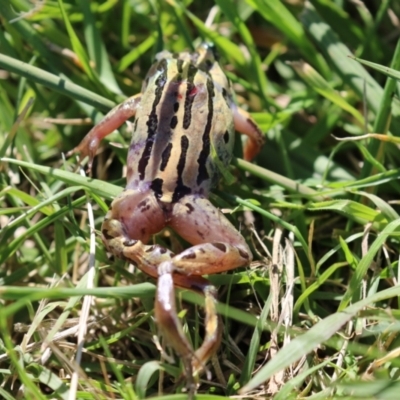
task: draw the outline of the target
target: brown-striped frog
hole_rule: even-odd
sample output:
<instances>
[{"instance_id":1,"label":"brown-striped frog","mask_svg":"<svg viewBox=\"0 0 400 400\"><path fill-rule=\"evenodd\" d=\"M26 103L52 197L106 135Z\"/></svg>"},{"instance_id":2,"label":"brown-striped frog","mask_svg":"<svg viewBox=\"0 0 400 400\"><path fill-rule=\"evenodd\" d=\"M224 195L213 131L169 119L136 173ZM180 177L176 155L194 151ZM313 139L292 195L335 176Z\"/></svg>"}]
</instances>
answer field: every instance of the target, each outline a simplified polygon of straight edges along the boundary
<instances>
[{"instance_id":1,"label":"brown-striped frog","mask_svg":"<svg viewBox=\"0 0 400 400\"><path fill-rule=\"evenodd\" d=\"M102 239L108 251L120 258L136 264L141 270L158 280L155 304L155 316L157 324L167 343L182 357L188 382L192 382L193 373L202 369L207 361L217 351L221 338L221 322L216 312L217 290L202 275L215 274L249 264L252 259L250 250L243 237L221 212L208 199L210 189L218 182L220 165L227 166L231 160L235 130L248 136L244 149L244 158L249 161L257 154L264 141L263 134L248 113L237 107L233 100L231 84L219 65L213 45L203 44L193 52L171 53L165 50L158 54L144 81L141 93L129 98L108 113L69 154L79 153L81 159L88 155L90 167L101 139L119 127L129 118L135 117L132 137L127 160L127 184L125 190L113 201L102 225ZM194 351L183 331L176 312L174 285L203 293L205 297L205 338L200 348ZM166 227L170 227L193 246L177 254L159 245L147 244L152 236Z\"/></svg>"}]
</instances>

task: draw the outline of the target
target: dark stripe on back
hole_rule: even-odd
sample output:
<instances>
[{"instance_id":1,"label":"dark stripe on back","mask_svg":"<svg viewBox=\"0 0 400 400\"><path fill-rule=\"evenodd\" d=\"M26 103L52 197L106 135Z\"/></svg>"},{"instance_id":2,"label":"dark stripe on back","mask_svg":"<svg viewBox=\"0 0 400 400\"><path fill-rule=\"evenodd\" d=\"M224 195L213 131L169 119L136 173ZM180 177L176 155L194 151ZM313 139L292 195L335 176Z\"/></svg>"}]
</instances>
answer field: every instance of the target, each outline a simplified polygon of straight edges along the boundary
<instances>
[{"instance_id":1,"label":"dark stripe on back","mask_svg":"<svg viewBox=\"0 0 400 400\"><path fill-rule=\"evenodd\" d=\"M164 171L166 167L170 157L172 148L173 147L172 143L168 143L163 152L161 157L161 161L160 170L163 171Z\"/></svg>"},{"instance_id":2,"label":"dark stripe on back","mask_svg":"<svg viewBox=\"0 0 400 400\"><path fill-rule=\"evenodd\" d=\"M184 170L186 159L187 151L189 146L189 142L188 138L185 135L181 137L181 152L179 160L177 167L178 175L178 180L182 180L182 175Z\"/></svg>"},{"instance_id":3,"label":"dark stripe on back","mask_svg":"<svg viewBox=\"0 0 400 400\"><path fill-rule=\"evenodd\" d=\"M148 134L145 147L142 154L138 164L138 170L140 179L143 180L145 176L145 170L148 164L154 142L154 137L157 133L158 125L157 106L162 96L164 87L167 79L167 61L164 59L160 61L156 69L161 72L159 76L155 82L155 96L151 112L146 123L148 130Z\"/></svg>"},{"instance_id":4,"label":"dark stripe on back","mask_svg":"<svg viewBox=\"0 0 400 400\"><path fill-rule=\"evenodd\" d=\"M158 64L156 68L158 72L159 71L165 73L167 70L167 61L166 59L162 59Z\"/></svg>"},{"instance_id":5,"label":"dark stripe on back","mask_svg":"<svg viewBox=\"0 0 400 400\"><path fill-rule=\"evenodd\" d=\"M213 98L215 94L214 91L214 86L212 80L209 78L207 81L208 103L208 111L207 120L205 128L202 139L203 143L203 146L198 159L199 168L198 169L197 184L199 185L210 177L207 171L206 164L210 154L210 134L212 126L213 114Z\"/></svg>"},{"instance_id":6,"label":"dark stripe on back","mask_svg":"<svg viewBox=\"0 0 400 400\"><path fill-rule=\"evenodd\" d=\"M175 129L176 126L178 122L178 119L176 115L175 115L171 118L170 123L170 127L171 129Z\"/></svg>"},{"instance_id":7,"label":"dark stripe on back","mask_svg":"<svg viewBox=\"0 0 400 400\"><path fill-rule=\"evenodd\" d=\"M157 178L153 180L150 187L153 191L155 194L156 198L158 198L158 199L162 197L162 193L163 181L161 178Z\"/></svg>"},{"instance_id":8,"label":"dark stripe on back","mask_svg":"<svg viewBox=\"0 0 400 400\"><path fill-rule=\"evenodd\" d=\"M228 143L230 138L230 134L228 130L224 133L223 139L224 137L224 142L227 143Z\"/></svg>"},{"instance_id":9,"label":"dark stripe on back","mask_svg":"<svg viewBox=\"0 0 400 400\"><path fill-rule=\"evenodd\" d=\"M173 194L172 201L173 203L176 202L185 195L191 193L191 189L183 184L183 180L182 178L185 167L186 160L189 143L189 139L185 136L181 136L181 152L177 167L177 173L178 175L177 180L177 184Z\"/></svg>"},{"instance_id":10,"label":"dark stripe on back","mask_svg":"<svg viewBox=\"0 0 400 400\"><path fill-rule=\"evenodd\" d=\"M181 73L182 75L183 69L183 61L182 59L178 59L177 62L177 69L180 75Z\"/></svg>"},{"instance_id":11,"label":"dark stripe on back","mask_svg":"<svg viewBox=\"0 0 400 400\"><path fill-rule=\"evenodd\" d=\"M193 64L189 64L188 68L187 79L187 88L184 107L183 126L184 130L185 129L189 128L191 121L191 110L193 102L195 98L195 95L190 95L194 87L194 79L198 69Z\"/></svg>"},{"instance_id":12,"label":"dark stripe on back","mask_svg":"<svg viewBox=\"0 0 400 400\"><path fill-rule=\"evenodd\" d=\"M222 88L222 94L225 101L228 107L231 107L233 101L232 98L231 92L226 90L226 88ZM228 82L230 86L230 82L228 80Z\"/></svg>"}]
</instances>

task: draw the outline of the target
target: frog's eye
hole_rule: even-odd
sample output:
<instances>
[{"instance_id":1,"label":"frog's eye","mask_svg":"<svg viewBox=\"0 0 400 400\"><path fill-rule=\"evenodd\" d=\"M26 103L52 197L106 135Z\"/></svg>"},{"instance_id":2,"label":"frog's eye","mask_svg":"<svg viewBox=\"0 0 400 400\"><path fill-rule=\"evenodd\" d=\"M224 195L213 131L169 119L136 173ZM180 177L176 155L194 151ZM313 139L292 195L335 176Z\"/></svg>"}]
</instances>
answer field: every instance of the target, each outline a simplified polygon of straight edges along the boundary
<instances>
[{"instance_id":1,"label":"frog's eye","mask_svg":"<svg viewBox=\"0 0 400 400\"><path fill-rule=\"evenodd\" d=\"M198 57L197 64L199 68L209 70L213 67L214 63L218 61L219 58L215 45L211 43L203 43L197 50Z\"/></svg>"},{"instance_id":2,"label":"frog's eye","mask_svg":"<svg viewBox=\"0 0 400 400\"><path fill-rule=\"evenodd\" d=\"M208 54L208 58L213 58L214 61L219 61L219 54L215 45L213 44L215 43L207 42L209 43L204 43L204 46Z\"/></svg>"}]
</instances>

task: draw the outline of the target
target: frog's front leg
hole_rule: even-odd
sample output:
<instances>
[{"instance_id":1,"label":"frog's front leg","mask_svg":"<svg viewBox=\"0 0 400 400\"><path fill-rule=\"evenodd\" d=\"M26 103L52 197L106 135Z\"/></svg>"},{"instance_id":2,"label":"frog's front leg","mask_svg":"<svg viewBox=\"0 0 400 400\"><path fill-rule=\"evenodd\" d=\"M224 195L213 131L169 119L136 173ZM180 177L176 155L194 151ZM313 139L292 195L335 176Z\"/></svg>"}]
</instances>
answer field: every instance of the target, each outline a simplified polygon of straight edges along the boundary
<instances>
[{"instance_id":1,"label":"frog's front leg","mask_svg":"<svg viewBox=\"0 0 400 400\"><path fill-rule=\"evenodd\" d=\"M133 116L135 115L138 105L141 99L141 93L138 94L127 99L123 102L115 107L96 125L91 129L78 146L68 152L66 156L69 157L75 153L79 153L81 162L87 155L89 157L88 166L88 171L91 170L92 163L101 140L116 129L120 127L123 123Z\"/></svg>"},{"instance_id":2,"label":"frog's front leg","mask_svg":"<svg viewBox=\"0 0 400 400\"><path fill-rule=\"evenodd\" d=\"M234 119L234 123L235 129L239 132L248 136L248 138L245 144L243 152L244 154L244 159L248 161L252 160L259 152L265 141L264 135L249 113L233 104L232 109Z\"/></svg>"}]
</instances>

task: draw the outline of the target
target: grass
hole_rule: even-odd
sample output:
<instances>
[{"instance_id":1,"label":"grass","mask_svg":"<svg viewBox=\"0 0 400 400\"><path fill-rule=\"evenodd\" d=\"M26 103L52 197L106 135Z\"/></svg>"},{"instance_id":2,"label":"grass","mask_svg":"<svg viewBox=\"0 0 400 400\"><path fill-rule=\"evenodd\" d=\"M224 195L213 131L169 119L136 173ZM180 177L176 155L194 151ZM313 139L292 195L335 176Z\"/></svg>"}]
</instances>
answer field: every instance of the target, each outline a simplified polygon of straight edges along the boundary
<instances>
[{"instance_id":1,"label":"grass","mask_svg":"<svg viewBox=\"0 0 400 400\"><path fill-rule=\"evenodd\" d=\"M210 199L225 211L251 245L255 260L250 266L208 278L220 289L218 310L224 319L224 334L219 352L209 365L211 379L202 374L197 398L206 400L223 396L265 397L274 399L321 398L397 399L399 390L399 246L400 220L398 215L400 106L398 95L400 60L400 4L396 1L255 0L179 1L109 1L99 2L10 0L0 11L0 397L7 399L134 399L150 397L187 398L180 359L168 363L162 354L169 348L158 335L153 316L155 282L121 260L109 259L97 233L111 200L122 190L129 134L125 128L105 139L95 162L92 179L77 171L76 159L64 160L61 154L73 148L96 121L127 96L137 93L156 53L164 48L174 51L189 49L203 40L214 42L236 91L237 103L250 110L268 140L254 164L241 160L240 139L235 149L235 159L229 172L234 183L221 182ZM181 289L177 294L182 323L190 341L198 348L202 338L202 297ZM187 245L171 232L161 232L153 240L177 251Z\"/></svg>"}]
</instances>

